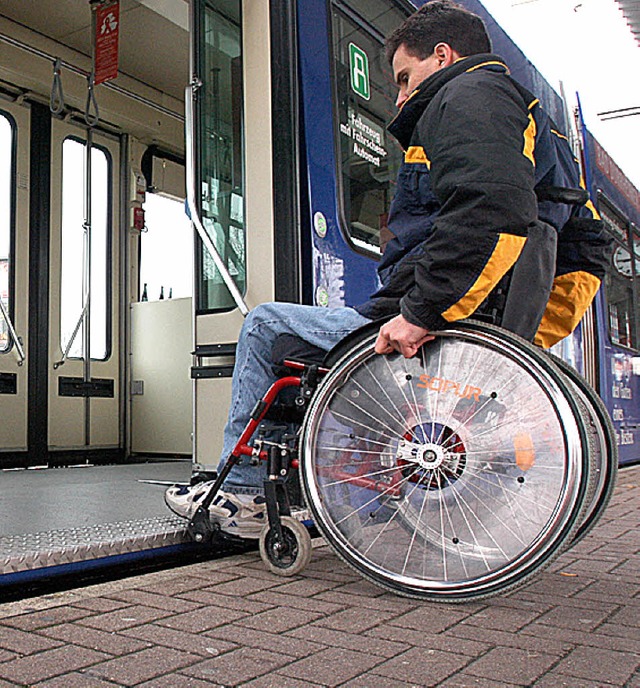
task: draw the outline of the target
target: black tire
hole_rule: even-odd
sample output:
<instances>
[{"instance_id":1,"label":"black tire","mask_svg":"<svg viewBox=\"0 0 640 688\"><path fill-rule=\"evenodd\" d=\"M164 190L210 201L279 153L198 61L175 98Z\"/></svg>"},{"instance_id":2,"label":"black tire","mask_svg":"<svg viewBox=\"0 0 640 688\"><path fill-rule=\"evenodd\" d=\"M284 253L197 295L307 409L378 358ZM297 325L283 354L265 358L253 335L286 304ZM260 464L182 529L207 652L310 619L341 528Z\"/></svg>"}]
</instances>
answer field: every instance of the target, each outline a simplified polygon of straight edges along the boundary
<instances>
[{"instance_id":1,"label":"black tire","mask_svg":"<svg viewBox=\"0 0 640 688\"><path fill-rule=\"evenodd\" d=\"M575 535L572 545L576 544L588 534L598 521L608 504L615 488L619 458L614 426L608 411L601 399L592 387L574 368L562 359L552 354L548 354L575 388L587 419L588 431L592 439L593 449L589 456L589 463L594 476L594 489L587 501L585 513L582 522Z\"/></svg>"},{"instance_id":2,"label":"black tire","mask_svg":"<svg viewBox=\"0 0 640 688\"><path fill-rule=\"evenodd\" d=\"M317 526L338 555L368 579L401 595L448 601L462 601L502 593L521 584L570 544L581 524L590 477L583 454L587 441L582 416L564 376L546 356L528 343L497 328L469 321L439 333L415 358L407 360L398 355L378 356L373 351L375 332L341 358L319 386L306 415L301 442L303 489Z\"/></svg>"}]
</instances>

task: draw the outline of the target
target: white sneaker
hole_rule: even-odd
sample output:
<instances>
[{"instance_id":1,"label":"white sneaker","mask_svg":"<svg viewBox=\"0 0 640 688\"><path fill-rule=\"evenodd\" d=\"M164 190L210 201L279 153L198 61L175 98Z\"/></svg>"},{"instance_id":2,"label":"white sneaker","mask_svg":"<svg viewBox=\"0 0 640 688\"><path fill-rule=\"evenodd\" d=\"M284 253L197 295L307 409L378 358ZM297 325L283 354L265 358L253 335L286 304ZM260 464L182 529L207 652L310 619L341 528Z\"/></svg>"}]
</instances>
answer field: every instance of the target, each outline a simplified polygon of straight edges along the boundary
<instances>
[{"instance_id":1,"label":"white sneaker","mask_svg":"<svg viewBox=\"0 0 640 688\"><path fill-rule=\"evenodd\" d=\"M209 507L210 517L220 525L222 531L243 538L259 538L261 530L267 521L266 512L266 502L264 497L260 495L249 495L232 493L219 490ZM172 511L183 518L190 518L196 510L200 501L206 496L214 481L209 481L193 485L175 485L167 489L165 493L165 502Z\"/></svg>"}]
</instances>

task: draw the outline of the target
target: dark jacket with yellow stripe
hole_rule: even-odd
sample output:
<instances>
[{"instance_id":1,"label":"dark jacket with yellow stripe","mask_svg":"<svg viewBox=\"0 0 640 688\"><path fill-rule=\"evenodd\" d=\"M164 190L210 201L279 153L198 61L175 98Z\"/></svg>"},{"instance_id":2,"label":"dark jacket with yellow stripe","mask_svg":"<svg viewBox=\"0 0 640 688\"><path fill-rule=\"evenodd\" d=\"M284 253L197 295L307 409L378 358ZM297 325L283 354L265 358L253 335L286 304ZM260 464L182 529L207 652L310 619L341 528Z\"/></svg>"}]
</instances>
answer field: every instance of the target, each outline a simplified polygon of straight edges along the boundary
<instances>
[{"instance_id":1,"label":"dark jacket with yellow stripe","mask_svg":"<svg viewBox=\"0 0 640 688\"><path fill-rule=\"evenodd\" d=\"M526 242L531 227L542 221L560 230L577 210L570 203L554 200L552 192L547 193L549 199L538 203L534 188L557 189L575 188L578 178L558 155L563 145L570 150L554 131L552 123L529 92L511 79L502 60L494 55L477 55L463 59L429 77L410 96L389 128L406 152L398 177L397 190L390 209L388 225L393 238L388 242L378 269L382 287L358 310L367 317L375 318L401 312L409 321L432 330L473 314L517 261ZM554 276L552 264L549 277L549 289Z\"/></svg>"}]
</instances>

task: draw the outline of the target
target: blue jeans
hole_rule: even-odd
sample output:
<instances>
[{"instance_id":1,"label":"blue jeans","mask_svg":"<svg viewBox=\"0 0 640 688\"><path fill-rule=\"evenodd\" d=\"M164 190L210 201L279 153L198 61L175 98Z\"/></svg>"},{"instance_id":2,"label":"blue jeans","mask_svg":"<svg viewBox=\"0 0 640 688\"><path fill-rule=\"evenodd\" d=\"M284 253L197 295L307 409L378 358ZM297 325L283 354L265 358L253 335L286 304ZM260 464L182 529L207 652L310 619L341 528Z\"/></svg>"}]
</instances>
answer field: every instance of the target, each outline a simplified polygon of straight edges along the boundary
<instances>
[{"instance_id":1,"label":"blue jeans","mask_svg":"<svg viewBox=\"0 0 640 688\"><path fill-rule=\"evenodd\" d=\"M257 402L277 378L271 356L272 350L277 337L285 333L297 335L312 345L328 350L351 332L370 321L351 308L345 307L328 308L278 302L260 305L251 311L246 318L239 336L232 382L232 396L228 419L224 432L223 450L218 470L222 469L250 418L250 414ZM259 466L250 466L248 457L243 457L242 462L232 468L224 484L224 489L235 493L258 494L263 493L263 484L266 474L266 467L262 461Z\"/></svg>"}]
</instances>

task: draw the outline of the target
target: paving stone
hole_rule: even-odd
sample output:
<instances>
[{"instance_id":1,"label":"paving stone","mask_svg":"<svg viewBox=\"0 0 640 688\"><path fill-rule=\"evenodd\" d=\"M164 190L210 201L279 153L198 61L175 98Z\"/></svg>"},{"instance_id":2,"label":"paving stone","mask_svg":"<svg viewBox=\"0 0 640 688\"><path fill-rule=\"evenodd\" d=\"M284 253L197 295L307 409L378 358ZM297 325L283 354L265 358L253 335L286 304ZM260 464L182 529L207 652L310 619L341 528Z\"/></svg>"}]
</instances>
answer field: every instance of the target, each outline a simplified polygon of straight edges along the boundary
<instances>
[{"instance_id":1,"label":"paving stone","mask_svg":"<svg viewBox=\"0 0 640 688\"><path fill-rule=\"evenodd\" d=\"M36 634L8 627L0 627L0 647L6 651L11 651L22 655L26 655L60 646L62 643L58 642L54 640L42 637Z\"/></svg>"},{"instance_id":2,"label":"paving stone","mask_svg":"<svg viewBox=\"0 0 640 688\"><path fill-rule=\"evenodd\" d=\"M8 661L0 664L0 677L23 686L27 686L94 664L105 659L109 655L77 646L67 645L66 646L49 650Z\"/></svg>"},{"instance_id":3,"label":"paving stone","mask_svg":"<svg viewBox=\"0 0 640 688\"><path fill-rule=\"evenodd\" d=\"M164 647L154 647L96 664L89 669L86 673L91 676L113 682L121 686L132 686L144 681L164 675L193 664L202 659L200 656Z\"/></svg>"},{"instance_id":4,"label":"paving stone","mask_svg":"<svg viewBox=\"0 0 640 688\"><path fill-rule=\"evenodd\" d=\"M183 612L192 610L203 606L195 602L158 592L152 592L133 589L135 590L127 590L120 593L114 593L113 598L134 605L139 605L148 607L157 608L173 612Z\"/></svg>"},{"instance_id":5,"label":"paving stone","mask_svg":"<svg viewBox=\"0 0 640 688\"><path fill-rule=\"evenodd\" d=\"M284 607L271 610L247 617L238 621L238 625L245 626L253 629L266 631L273 633L283 633L290 630L310 623L322 617L319 613Z\"/></svg>"},{"instance_id":6,"label":"paving stone","mask_svg":"<svg viewBox=\"0 0 640 688\"><path fill-rule=\"evenodd\" d=\"M453 653L433 650L425 650L421 648L412 648L412 649L376 667L373 673L426 687L436 686L469 663L470 659Z\"/></svg>"},{"instance_id":7,"label":"paving stone","mask_svg":"<svg viewBox=\"0 0 640 688\"><path fill-rule=\"evenodd\" d=\"M223 653L238 648L234 643L198 633L189 633L183 630L179 630L152 624L145 625L125 630L122 634L145 642L150 645L159 645L206 657L217 656Z\"/></svg>"},{"instance_id":8,"label":"paving stone","mask_svg":"<svg viewBox=\"0 0 640 688\"><path fill-rule=\"evenodd\" d=\"M370 630L365 635L375 637L390 641L399 642L411 646L456 653L473 657L477 657L492 648L494 644L456 637L447 633L433 634L425 630L406 629L386 624ZM482 633L478 632L477 636L482 637Z\"/></svg>"},{"instance_id":9,"label":"paving stone","mask_svg":"<svg viewBox=\"0 0 640 688\"><path fill-rule=\"evenodd\" d=\"M504 648L500 647L492 650L465 668L465 673L493 680L527 686L531 684L559 661L557 656L535 652L529 652L515 648Z\"/></svg>"},{"instance_id":10,"label":"paving stone","mask_svg":"<svg viewBox=\"0 0 640 688\"><path fill-rule=\"evenodd\" d=\"M470 640L475 640L486 643L492 646L500 646L517 648L529 651L547 652L561 656L574 647L573 642L562 633L558 639L554 641L552 633L542 637L527 633L531 626L527 626L521 633L510 633L492 629L486 630L472 624L458 624L442 635L450 638L452 642L459 638ZM538 629L545 629L543 625L538 625Z\"/></svg>"},{"instance_id":11,"label":"paving stone","mask_svg":"<svg viewBox=\"0 0 640 688\"><path fill-rule=\"evenodd\" d=\"M269 589L277 586L281 584L282 578L271 575L269 579L264 579L249 577L239 578L213 586L207 586L208 589L218 594L244 597L256 592Z\"/></svg>"},{"instance_id":12,"label":"paving stone","mask_svg":"<svg viewBox=\"0 0 640 688\"><path fill-rule=\"evenodd\" d=\"M81 600L74 601L73 606L91 611L100 612L109 612L129 606L131 605L129 603L119 600L111 599L104 597L94 597Z\"/></svg>"},{"instance_id":13,"label":"paving stone","mask_svg":"<svg viewBox=\"0 0 640 688\"><path fill-rule=\"evenodd\" d=\"M79 623L101 630L117 632L123 629L155 621L171 615L171 613L160 609L138 605L134 605L115 611L83 618L79 620Z\"/></svg>"},{"instance_id":14,"label":"paving stone","mask_svg":"<svg viewBox=\"0 0 640 688\"><path fill-rule=\"evenodd\" d=\"M181 672L186 675L226 686L235 686L246 682L260 676L274 672L292 661L291 657L258 648L244 647L225 654L218 658L203 661Z\"/></svg>"},{"instance_id":15,"label":"paving stone","mask_svg":"<svg viewBox=\"0 0 640 688\"><path fill-rule=\"evenodd\" d=\"M0 663L5 662L6 662L13 659L17 657L16 653L0 649Z\"/></svg>"},{"instance_id":16,"label":"paving stone","mask_svg":"<svg viewBox=\"0 0 640 688\"><path fill-rule=\"evenodd\" d=\"M26 631L30 631L65 622L78 620L90 616L92 612L85 609L81 609L70 606L59 606L48 609L0 619L0 624L17 628Z\"/></svg>"},{"instance_id":17,"label":"paving stone","mask_svg":"<svg viewBox=\"0 0 640 688\"><path fill-rule=\"evenodd\" d=\"M329 647L340 647L366 653L383 658L396 656L409 648L408 644L400 642L395 642L369 636L364 636L359 633L350 633L323 627L314 624L290 631L288 635L306 639Z\"/></svg>"},{"instance_id":18,"label":"paving stone","mask_svg":"<svg viewBox=\"0 0 640 688\"><path fill-rule=\"evenodd\" d=\"M81 671L63 674L65 675L49 679L28 688L113 688L116 684L93 677L89 676ZM2 682L0 688L3 688Z\"/></svg>"},{"instance_id":19,"label":"paving stone","mask_svg":"<svg viewBox=\"0 0 640 688\"><path fill-rule=\"evenodd\" d=\"M304 680L308 677L324 686L333 687L345 682L372 668L381 662L380 658L369 655L340 648L329 648L307 658L300 660L280 669L280 673L297 679Z\"/></svg>"},{"instance_id":20,"label":"paving stone","mask_svg":"<svg viewBox=\"0 0 640 688\"><path fill-rule=\"evenodd\" d=\"M315 624L324 627L356 633L363 632L388 621L393 620L401 625L404 625L399 621L397 612L371 609L363 610L360 608L353 608L337 612L319 620Z\"/></svg>"},{"instance_id":21,"label":"paving stone","mask_svg":"<svg viewBox=\"0 0 640 688\"><path fill-rule=\"evenodd\" d=\"M618 686L624 685L627 680L631 678L640 665L640 654L625 653L597 648L577 647L555 667L555 671L574 677L580 680L584 679L612 683Z\"/></svg>"},{"instance_id":22,"label":"paving stone","mask_svg":"<svg viewBox=\"0 0 640 688\"><path fill-rule=\"evenodd\" d=\"M593 630L612 614L612 607L609 605L603 609L594 604L588 609L575 609L572 614L567 614L566 608L560 607L554 609L542 615L537 620L540 624L549 625L555 628L561 628L581 630Z\"/></svg>"},{"instance_id":23,"label":"paving stone","mask_svg":"<svg viewBox=\"0 0 640 688\"><path fill-rule=\"evenodd\" d=\"M273 608L284 606L315 612L327 615L332 614L345 608L345 604L338 604L327 602L316 597L309 598L283 594L273 590L259 592L251 596L250 601L258 601Z\"/></svg>"},{"instance_id":24,"label":"paving stone","mask_svg":"<svg viewBox=\"0 0 640 688\"><path fill-rule=\"evenodd\" d=\"M227 573L223 571L214 571L208 572L203 568L201 576L190 575L177 576L165 581L145 585L141 585L138 589L147 592L174 596L191 591L202 589L208 586L232 581L238 579L240 575Z\"/></svg>"},{"instance_id":25,"label":"paving stone","mask_svg":"<svg viewBox=\"0 0 640 688\"><path fill-rule=\"evenodd\" d=\"M275 634L243 627L236 624L229 624L206 632L204 636L211 638L213 642L227 641L234 642L239 646L258 648L290 656L294 658L300 658L308 656L325 648L322 644L283 634Z\"/></svg>"},{"instance_id":26,"label":"paving stone","mask_svg":"<svg viewBox=\"0 0 640 688\"><path fill-rule=\"evenodd\" d=\"M628 627L640 628L640 606L626 606L612 615L607 621L612 624Z\"/></svg>"},{"instance_id":27,"label":"paving stone","mask_svg":"<svg viewBox=\"0 0 640 688\"><path fill-rule=\"evenodd\" d=\"M313 599L317 599L346 607L358 607L358 608L395 611L402 613L414 609L416 605L415 601L410 601L404 598L397 596L385 595L378 597L370 597L359 595L351 595L333 590L330 590L316 594Z\"/></svg>"},{"instance_id":28,"label":"paving stone","mask_svg":"<svg viewBox=\"0 0 640 688\"><path fill-rule=\"evenodd\" d=\"M307 679L301 680L285 676L276 672L250 681L242 684L242 688L320 688L321 684L314 683ZM374 684L369 684L369 688Z\"/></svg>"},{"instance_id":29,"label":"paving stone","mask_svg":"<svg viewBox=\"0 0 640 688\"><path fill-rule=\"evenodd\" d=\"M395 678L391 678L368 672L344 684L339 688L421 688L420 684L401 681Z\"/></svg>"},{"instance_id":30,"label":"paving stone","mask_svg":"<svg viewBox=\"0 0 640 688\"><path fill-rule=\"evenodd\" d=\"M518 684L479 677L470 675L462 671L437 685L448 688L516 688L514 687L523 688ZM573 688L578 688L574 686Z\"/></svg>"},{"instance_id":31,"label":"paving stone","mask_svg":"<svg viewBox=\"0 0 640 688\"><path fill-rule=\"evenodd\" d=\"M160 677L138 684L137 688L226 688L223 686L207 681L192 677L179 673L172 673L172 674Z\"/></svg>"},{"instance_id":32,"label":"paving stone","mask_svg":"<svg viewBox=\"0 0 640 688\"><path fill-rule=\"evenodd\" d=\"M431 633L438 633L457 624L464 619L472 615L470 610L446 605L438 605L426 604L419 606L411 611L401 615L390 621L390 625L395 625L405 628L412 628L418 630L426 630Z\"/></svg>"},{"instance_id":33,"label":"paving stone","mask_svg":"<svg viewBox=\"0 0 640 688\"><path fill-rule=\"evenodd\" d=\"M190 633L200 633L247 616L246 613L222 607L207 607L188 612L174 615L158 620L158 624L164 626L178 630L183 630Z\"/></svg>"},{"instance_id":34,"label":"paving stone","mask_svg":"<svg viewBox=\"0 0 640 688\"><path fill-rule=\"evenodd\" d=\"M575 676L570 676L551 670L532 685L536 688L605 688L605 684L598 682L582 679L578 682Z\"/></svg>"},{"instance_id":35,"label":"paving stone","mask_svg":"<svg viewBox=\"0 0 640 688\"><path fill-rule=\"evenodd\" d=\"M275 589L277 593L294 596L311 597L337 587L336 583L332 581L326 581L315 579L309 579L305 578L288 583L282 584L282 579L280 579L281 584Z\"/></svg>"},{"instance_id":36,"label":"paving stone","mask_svg":"<svg viewBox=\"0 0 640 688\"><path fill-rule=\"evenodd\" d=\"M149 647L149 643L144 642L112 632L104 631L78 624L63 624L58 626L42 629L40 633L58 641L64 641L92 649L108 653L112 655L123 655Z\"/></svg>"},{"instance_id":37,"label":"paving stone","mask_svg":"<svg viewBox=\"0 0 640 688\"><path fill-rule=\"evenodd\" d=\"M516 632L532 621L540 616L540 612L510 608L492 606L477 612L463 619L461 623L476 625L486 629L495 629L510 632Z\"/></svg>"},{"instance_id":38,"label":"paving stone","mask_svg":"<svg viewBox=\"0 0 640 688\"><path fill-rule=\"evenodd\" d=\"M215 591L215 588L204 588L200 590L193 590L183 594L179 597L207 606L221 606L226 608L244 612L248 614L257 614L275 607L276 605L258 601L257 596L253 595L249 598L232 595L224 595ZM270 591L257 593L257 595L269 595Z\"/></svg>"},{"instance_id":39,"label":"paving stone","mask_svg":"<svg viewBox=\"0 0 640 688\"><path fill-rule=\"evenodd\" d=\"M527 639L534 637L538 640L548 644L549 649L553 646L554 638L564 646L572 646L601 647L607 649L632 652L640 652L640 636L633 637L633 629L628 633L624 633L625 627L613 627L617 635L607 635L604 631L608 628L606 624L601 626L594 632L590 632L586 629L582 630L569 629L534 623L526 627L518 636ZM567 654L562 651L555 654Z\"/></svg>"}]
</instances>

